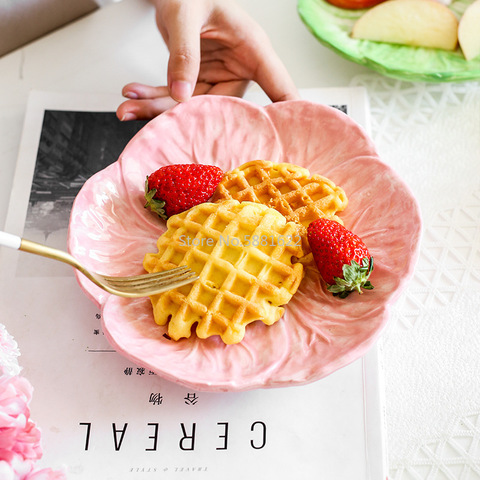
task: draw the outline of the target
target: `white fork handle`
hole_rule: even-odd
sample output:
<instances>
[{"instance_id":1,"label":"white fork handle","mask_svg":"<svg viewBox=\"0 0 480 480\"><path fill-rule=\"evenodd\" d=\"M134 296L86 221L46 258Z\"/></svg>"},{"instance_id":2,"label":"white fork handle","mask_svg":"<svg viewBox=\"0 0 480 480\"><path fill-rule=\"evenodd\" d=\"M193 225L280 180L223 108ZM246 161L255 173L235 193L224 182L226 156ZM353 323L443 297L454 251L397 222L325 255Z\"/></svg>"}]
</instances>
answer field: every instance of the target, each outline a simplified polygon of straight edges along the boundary
<instances>
[{"instance_id":1,"label":"white fork handle","mask_svg":"<svg viewBox=\"0 0 480 480\"><path fill-rule=\"evenodd\" d=\"M14 249L20 249L21 244L22 240L21 237L1 231L0 232L0 245L8 247Z\"/></svg>"},{"instance_id":2,"label":"white fork handle","mask_svg":"<svg viewBox=\"0 0 480 480\"><path fill-rule=\"evenodd\" d=\"M41 244L25 239L15 235L0 231L0 246L4 246L23 251L29 253L38 255L66 263L78 269L88 277L90 275L82 265L72 256L66 252Z\"/></svg>"}]
</instances>

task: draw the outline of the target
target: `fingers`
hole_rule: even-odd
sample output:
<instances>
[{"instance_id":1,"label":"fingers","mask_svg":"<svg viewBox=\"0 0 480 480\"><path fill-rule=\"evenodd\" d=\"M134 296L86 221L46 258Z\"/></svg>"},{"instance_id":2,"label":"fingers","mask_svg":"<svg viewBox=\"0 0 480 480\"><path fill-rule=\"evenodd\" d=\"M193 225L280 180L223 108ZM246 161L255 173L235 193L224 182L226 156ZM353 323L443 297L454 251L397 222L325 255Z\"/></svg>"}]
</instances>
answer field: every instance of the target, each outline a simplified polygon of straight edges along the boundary
<instances>
[{"instance_id":1,"label":"fingers","mask_svg":"<svg viewBox=\"0 0 480 480\"><path fill-rule=\"evenodd\" d=\"M151 119L175 106L178 102L171 98L168 87L164 86L157 87L136 83L132 83L127 85L123 88L122 93L128 99L117 108L116 116L122 121L139 120ZM194 95L200 95L209 93L212 85L204 84L198 84L195 88ZM232 91L238 91L239 87L234 88L232 85Z\"/></svg>"},{"instance_id":2,"label":"fingers","mask_svg":"<svg viewBox=\"0 0 480 480\"><path fill-rule=\"evenodd\" d=\"M186 101L192 96L197 80L200 62L200 32L206 17L199 2L179 2L174 1L166 3L164 8L158 13L157 22L162 23L165 29L165 37L170 54L168 64L167 81L171 97L178 102Z\"/></svg>"},{"instance_id":3,"label":"fingers","mask_svg":"<svg viewBox=\"0 0 480 480\"><path fill-rule=\"evenodd\" d=\"M129 99L153 99L159 97L168 96L169 92L168 87L162 86L156 87L143 84L135 82L127 84L123 87L122 91L122 95Z\"/></svg>"},{"instance_id":4,"label":"fingers","mask_svg":"<svg viewBox=\"0 0 480 480\"><path fill-rule=\"evenodd\" d=\"M277 56L274 58L269 58L258 66L259 68L254 79L273 102L292 100L296 100L300 99L300 95L286 68Z\"/></svg>"},{"instance_id":5,"label":"fingers","mask_svg":"<svg viewBox=\"0 0 480 480\"><path fill-rule=\"evenodd\" d=\"M152 99L148 99L128 100L122 103L117 109L116 114L120 121L143 120L148 120L157 116L173 107L178 103L169 96Z\"/></svg>"},{"instance_id":6,"label":"fingers","mask_svg":"<svg viewBox=\"0 0 480 480\"><path fill-rule=\"evenodd\" d=\"M131 83L122 88L122 95L128 99L119 106L116 113L118 118L123 121L142 119L150 119L174 106L177 102L170 97L168 87L155 87L137 83Z\"/></svg>"},{"instance_id":7,"label":"fingers","mask_svg":"<svg viewBox=\"0 0 480 480\"><path fill-rule=\"evenodd\" d=\"M219 83L214 85L210 88L208 92L209 94L239 97L239 98L243 97L250 83L249 81L243 80L239 80L237 81L232 81Z\"/></svg>"},{"instance_id":8,"label":"fingers","mask_svg":"<svg viewBox=\"0 0 480 480\"><path fill-rule=\"evenodd\" d=\"M295 100L300 98L298 91L286 68L275 51L268 36L258 23L242 11L232 12L226 12L225 19L226 23L233 32L235 32L237 43L235 47L237 51L242 53L239 57L245 66L250 66L251 70L251 75L249 78L259 84L259 85L273 102L289 100Z\"/></svg>"},{"instance_id":9,"label":"fingers","mask_svg":"<svg viewBox=\"0 0 480 480\"><path fill-rule=\"evenodd\" d=\"M251 79L261 87L273 102L300 99L299 94L287 70L274 50L267 35L260 26L243 12L230 5L228 10L222 5L211 2L180 0L163 0L157 3L157 23L170 52L167 75L168 87L154 87L136 83L132 83L125 86L122 93L128 99L117 108L117 117L124 120L152 118L179 103L186 101L193 95L209 93L242 97Z\"/></svg>"},{"instance_id":10,"label":"fingers","mask_svg":"<svg viewBox=\"0 0 480 480\"><path fill-rule=\"evenodd\" d=\"M259 85L273 102L292 100L296 100L300 99L300 95L287 69L275 51L267 35L258 27L256 34L256 40L252 52L256 57L258 64L257 68L252 79Z\"/></svg>"}]
</instances>

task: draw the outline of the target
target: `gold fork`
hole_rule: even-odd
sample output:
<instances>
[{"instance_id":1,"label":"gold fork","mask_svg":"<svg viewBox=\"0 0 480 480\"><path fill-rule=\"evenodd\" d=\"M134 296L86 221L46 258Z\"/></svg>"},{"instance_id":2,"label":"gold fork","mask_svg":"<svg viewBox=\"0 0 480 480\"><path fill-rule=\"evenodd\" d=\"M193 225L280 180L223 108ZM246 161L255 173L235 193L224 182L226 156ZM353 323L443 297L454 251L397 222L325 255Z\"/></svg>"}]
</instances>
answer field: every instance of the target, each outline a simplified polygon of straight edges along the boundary
<instances>
[{"instance_id":1,"label":"gold fork","mask_svg":"<svg viewBox=\"0 0 480 480\"><path fill-rule=\"evenodd\" d=\"M74 267L99 287L108 292L115 295L132 298L141 297L145 297L159 293L188 284L198 279L198 276L186 266L160 272L143 274L134 276L118 277L107 276L92 272L87 269L71 255L63 251L34 242L15 235L0 231L0 245L60 261Z\"/></svg>"}]
</instances>

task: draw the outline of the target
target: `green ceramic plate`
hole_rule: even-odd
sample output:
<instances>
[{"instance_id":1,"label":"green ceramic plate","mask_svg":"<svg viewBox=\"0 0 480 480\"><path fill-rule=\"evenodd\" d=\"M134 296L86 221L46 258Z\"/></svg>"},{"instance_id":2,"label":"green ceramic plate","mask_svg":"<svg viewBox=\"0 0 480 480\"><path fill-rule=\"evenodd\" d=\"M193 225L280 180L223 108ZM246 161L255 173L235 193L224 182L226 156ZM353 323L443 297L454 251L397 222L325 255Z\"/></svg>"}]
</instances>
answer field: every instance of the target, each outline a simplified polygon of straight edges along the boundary
<instances>
[{"instance_id":1,"label":"green ceramic plate","mask_svg":"<svg viewBox=\"0 0 480 480\"><path fill-rule=\"evenodd\" d=\"M335 51L340 55L350 60L366 66L382 74L403 80L433 82L447 82L472 80L480 78L480 56L467 62L459 48L453 52L436 49L403 46L364 40L352 39L350 33L354 23L366 10L350 10L338 8L328 3L324 0L298 0L298 11L302 20L313 34L321 43ZM457 0L452 2L449 8L460 18L467 7L474 0Z\"/></svg>"}]
</instances>

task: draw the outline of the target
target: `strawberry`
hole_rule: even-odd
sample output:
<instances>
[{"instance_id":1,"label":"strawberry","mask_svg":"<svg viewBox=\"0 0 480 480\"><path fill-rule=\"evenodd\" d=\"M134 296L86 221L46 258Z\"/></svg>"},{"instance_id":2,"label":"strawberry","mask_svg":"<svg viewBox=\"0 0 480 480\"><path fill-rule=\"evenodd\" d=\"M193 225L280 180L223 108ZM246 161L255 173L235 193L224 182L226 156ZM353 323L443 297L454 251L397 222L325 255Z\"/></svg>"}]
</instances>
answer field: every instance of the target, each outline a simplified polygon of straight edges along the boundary
<instances>
[{"instance_id":1,"label":"strawberry","mask_svg":"<svg viewBox=\"0 0 480 480\"><path fill-rule=\"evenodd\" d=\"M316 264L323 279L327 284L327 289L335 295L345 299L353 290L362 293L362 289L373 289L372 285L368 279L373 269L373 260L365 244L361 239L338 222L323 218L314 221L308 226L307 235L310 247Z\"/></svg>"},{"instance_id":2,"label":"strawberry","mask_svg":"<svg viewBox=\"0 0 480 480\"><path fill-rule=\"evenodd\" d=\"M223 176L223 171L218 167L210 165L192 164L177 164L162 167L147 177L145 184L145 207L156 213L165 220L172 215L178 214L210 199Z\"/></svg>"}]
</instances>

